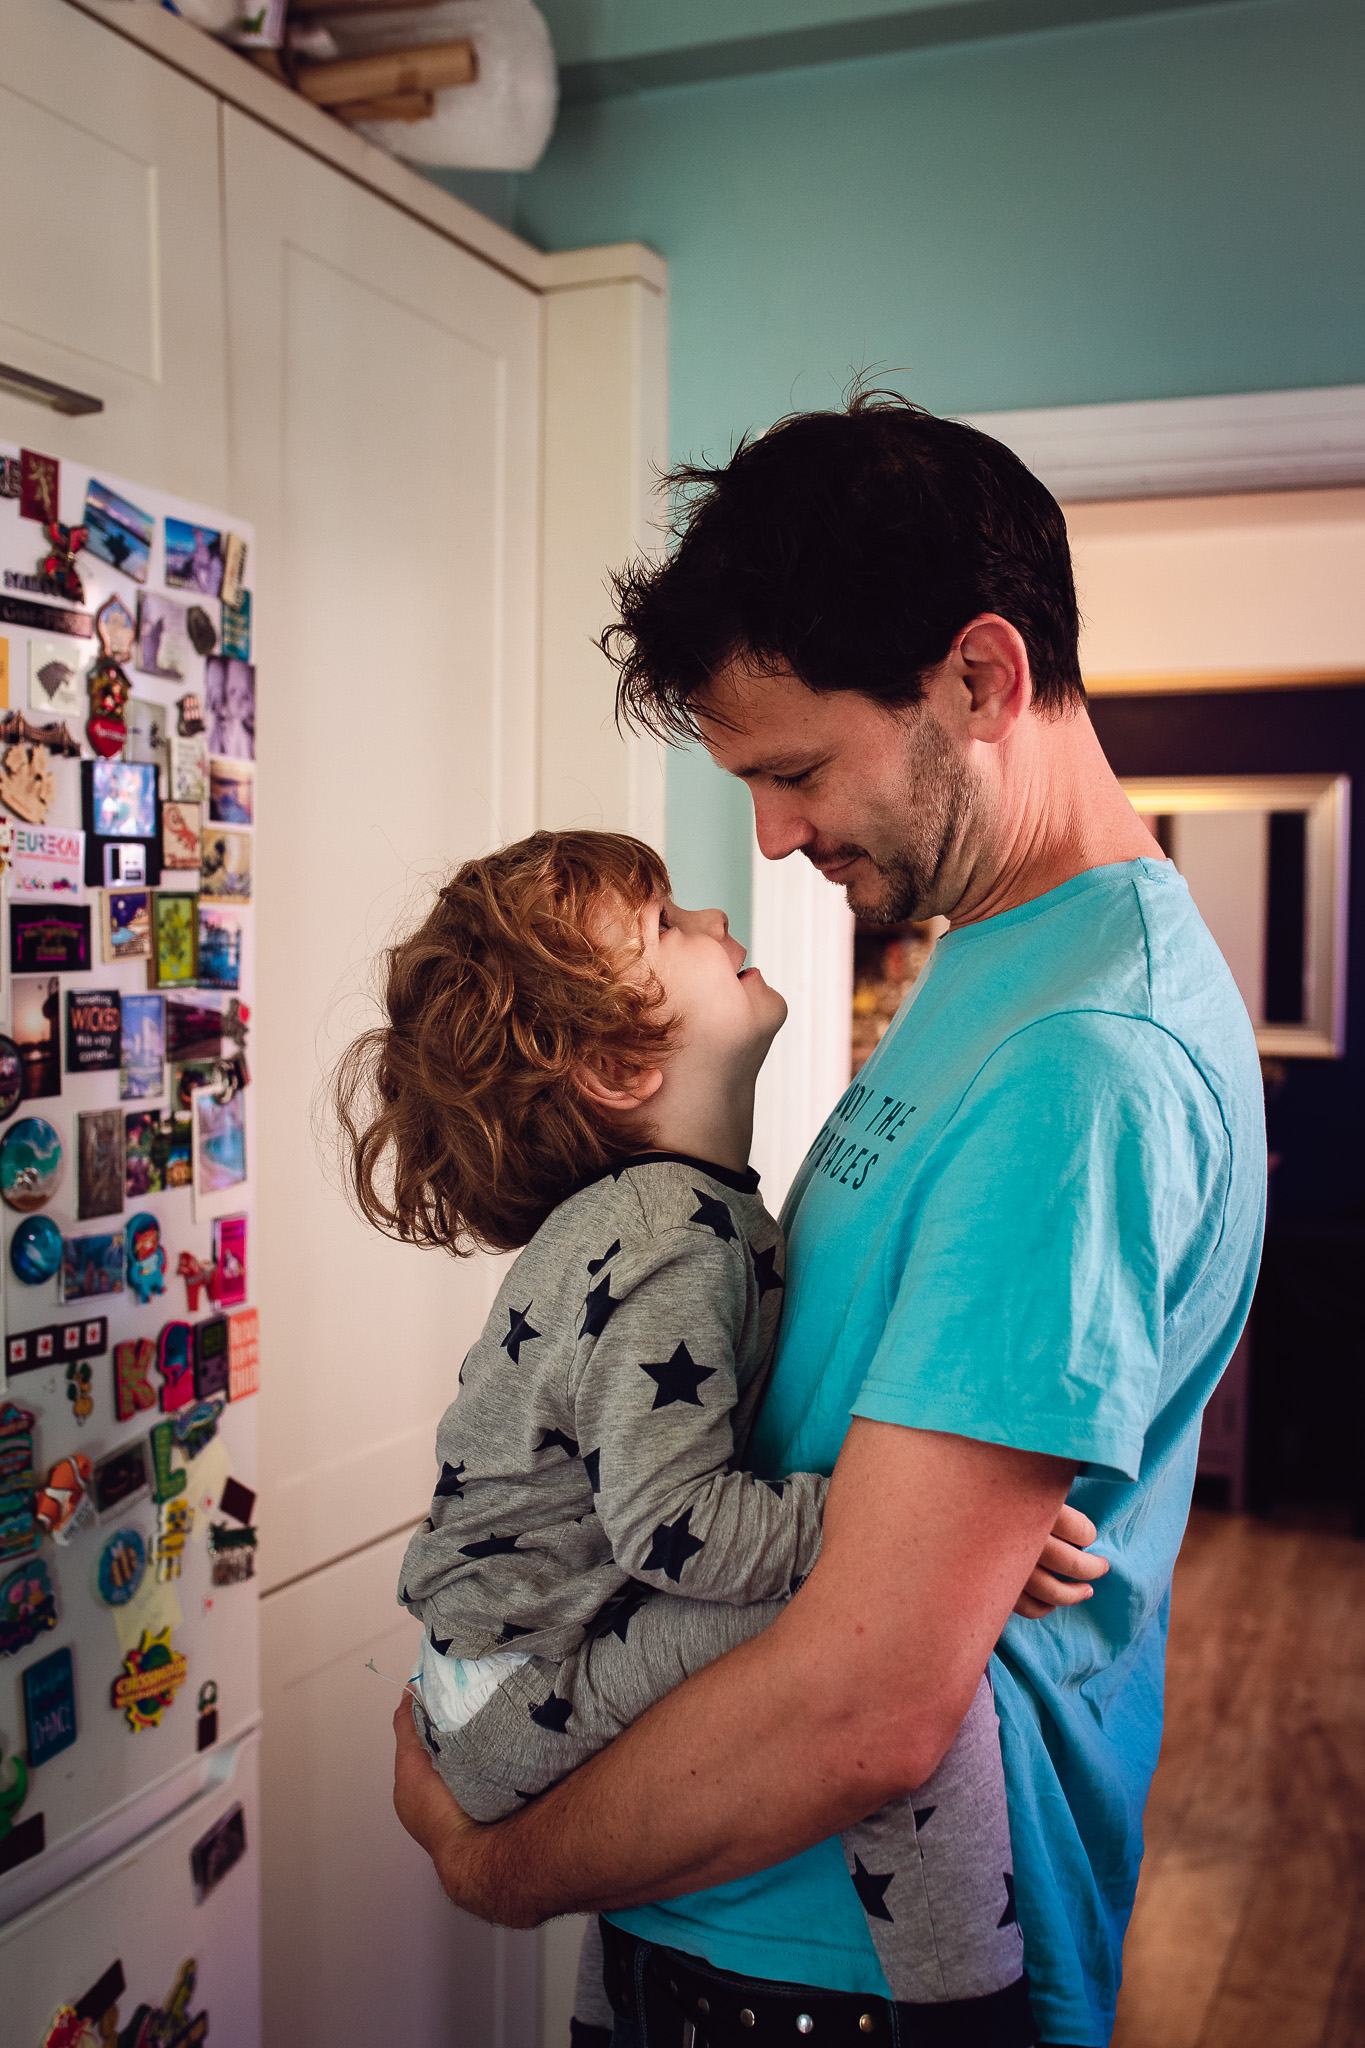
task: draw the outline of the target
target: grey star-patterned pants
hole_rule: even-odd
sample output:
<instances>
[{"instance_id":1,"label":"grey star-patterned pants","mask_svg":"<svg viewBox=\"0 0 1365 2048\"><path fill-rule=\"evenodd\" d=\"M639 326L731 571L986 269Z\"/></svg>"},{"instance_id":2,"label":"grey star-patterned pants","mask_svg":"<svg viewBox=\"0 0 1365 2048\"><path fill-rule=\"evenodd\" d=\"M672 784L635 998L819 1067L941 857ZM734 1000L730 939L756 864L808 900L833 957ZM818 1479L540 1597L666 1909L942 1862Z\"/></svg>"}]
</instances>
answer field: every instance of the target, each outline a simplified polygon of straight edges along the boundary
<instances>
[{"instance_id":1,"label":"grey star-patterned pants","mask_svg":"<svg viewBox=\"0 0 1365 2048\"><path fill-rule=\"evenodd\" d=\"M911 1795L894 1801L841 1836L849 1871L894 1999L913 2003L937 2003L986 1995L1016 1981L1023 1967L1022 1937L1016 1918L1004 1780L992 1694L984 1676L954 1744L931 1778ZM785 1604L776 1600L742 1607L677 1598L636 1587L602 1617L598 1632L560 1664L532 1658L509 1674L490 1701L461 1728L441 1733L415 1705L416 1722L446 1783L467 1813L481 1821L500 1819L589 1759L687 1677L769 1625Z\"/></svg>"}]
</instances>

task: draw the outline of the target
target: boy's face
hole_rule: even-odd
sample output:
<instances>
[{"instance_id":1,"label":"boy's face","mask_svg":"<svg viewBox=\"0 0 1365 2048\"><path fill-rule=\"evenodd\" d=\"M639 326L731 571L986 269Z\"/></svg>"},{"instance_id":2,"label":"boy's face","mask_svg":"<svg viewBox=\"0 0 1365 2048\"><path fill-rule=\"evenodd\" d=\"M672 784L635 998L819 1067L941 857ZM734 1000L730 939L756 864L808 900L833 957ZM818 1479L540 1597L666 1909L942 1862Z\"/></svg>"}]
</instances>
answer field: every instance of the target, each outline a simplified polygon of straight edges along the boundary
<instances>
[{"instance_id":1,"label":"boy's face","mask_svg":"<svg viewBox=\"0 0 1365 2048\"><path fill-rule=\"evenodd\" d=\"M784 998L766 983L758 969L745 966L746 951L730 934L725 913L717 909L685 911L669 899L657 898L642 911L639 928L644 964L664 989L667 1012L681 1022L681 1044L692 1056L701 1051L724 1067L752 1056L755 1072L788 1012Z\"/></svg>"}]
</instances>

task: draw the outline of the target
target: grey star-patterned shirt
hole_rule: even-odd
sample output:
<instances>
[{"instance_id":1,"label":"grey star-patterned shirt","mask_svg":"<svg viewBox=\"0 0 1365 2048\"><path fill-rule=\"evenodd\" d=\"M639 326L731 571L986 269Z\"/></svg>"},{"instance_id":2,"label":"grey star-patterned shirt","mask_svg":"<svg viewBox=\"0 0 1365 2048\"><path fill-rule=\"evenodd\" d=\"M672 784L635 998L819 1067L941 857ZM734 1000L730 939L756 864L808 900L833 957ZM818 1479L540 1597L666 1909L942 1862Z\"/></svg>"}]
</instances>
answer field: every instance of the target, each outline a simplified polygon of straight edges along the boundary
<instances>
[{"instance_id":1,"label":"grey star-patterned shirt","mask_svg":"<svg viewBox=\"0 0 1365 2048\"><path fill-rule=\"evenodd\" d=\"M783 1297L782 1233L759 1198L757 1176L655 1153L581 1190L559 1207L512 1264L484 1331L461 1368L459 1395L443 1416L436 1442L439 1476L428 1520L407 1546L399 1598L422 1622L439 1651L465 1658L511 1647L552 1661L570 1654L634 1582L683 1596L738 1605L785 1594L816 1560L827 1480L811 1473L765 1483L741 1466L771 1364Z\"/></svg>"}]
</instances>

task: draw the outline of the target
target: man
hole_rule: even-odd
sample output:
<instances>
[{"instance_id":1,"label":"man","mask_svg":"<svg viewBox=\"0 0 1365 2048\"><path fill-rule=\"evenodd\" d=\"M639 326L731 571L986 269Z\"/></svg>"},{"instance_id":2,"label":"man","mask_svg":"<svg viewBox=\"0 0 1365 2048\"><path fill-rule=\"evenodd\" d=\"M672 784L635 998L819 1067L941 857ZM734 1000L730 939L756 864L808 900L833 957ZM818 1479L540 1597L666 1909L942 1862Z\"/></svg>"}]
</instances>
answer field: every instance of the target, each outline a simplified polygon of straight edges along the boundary
<instances>
[{"instance_id":1,"label":"man","mask_svg":"<svg viewBox=\"0 0 1365 2048\"><path fill-rule=\"evenodd\" d=\"M749 1983L820 1986L826 2033L873 2029L893 2019L835 1831L925 1780L945 1752L989 1661L1009 1791L1017 1906L1041 2039L1090 2047L1107 2042L1141 1851L1141 1815L1159 1744L1168 1589L1192 1490L1201 1410L1238 1340L1254 1284L1264 1205L1264 1135L1254 1038L1230 977L1188 897L1109 771L1085 712L1069 551L1059 507L1009 452L982 435L882 396L838 414L793 417L713 471L685 471L675 552L620 579L622 622L611 634L625 712L675 736L695 733L750 789L764 854L804 853L873 922L946 915L952 926L899 1018L812 1148L787 1203L788 1283L778 1361L754 1446L762 1473L834 1469L820 1563L774 1627L683 1685L598 1759L507 1823L478 1830L455 1809L400 1710L397 1808L459 1904L520 1926L578 1907L611 1911L614 1954L700 1956ZM1111 1569L1088 1602L1025 1625L1008 1617L1064 1496L1094 1519Z\"/></svg>"}]
</instances>

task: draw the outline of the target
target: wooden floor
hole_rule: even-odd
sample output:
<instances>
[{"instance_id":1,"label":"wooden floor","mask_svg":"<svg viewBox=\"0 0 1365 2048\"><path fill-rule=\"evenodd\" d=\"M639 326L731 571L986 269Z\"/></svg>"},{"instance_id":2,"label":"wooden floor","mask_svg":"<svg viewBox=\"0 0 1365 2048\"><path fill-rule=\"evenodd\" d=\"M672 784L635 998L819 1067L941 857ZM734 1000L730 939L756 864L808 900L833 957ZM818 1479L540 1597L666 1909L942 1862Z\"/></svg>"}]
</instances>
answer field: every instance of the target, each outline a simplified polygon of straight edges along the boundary
<instances>
[{"instance_id":1,"label":"wooden floor","mask_svg":"<svg viewBox=\"0 0 1365 2048\"><path fill-rule=\"evenodd\" d=\"M1147 1812L1145 1864L1128 1939L1114 2048L1365 2048L1365 1542L1196 1510L1175 1575L1164 1744Z\"/></svg>"}]
</instances>

